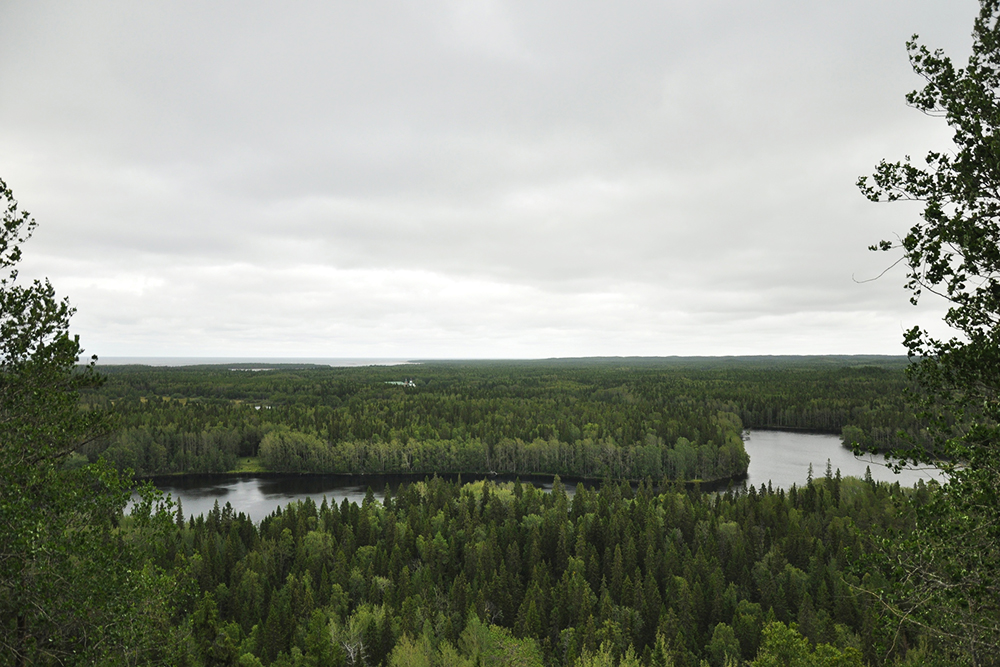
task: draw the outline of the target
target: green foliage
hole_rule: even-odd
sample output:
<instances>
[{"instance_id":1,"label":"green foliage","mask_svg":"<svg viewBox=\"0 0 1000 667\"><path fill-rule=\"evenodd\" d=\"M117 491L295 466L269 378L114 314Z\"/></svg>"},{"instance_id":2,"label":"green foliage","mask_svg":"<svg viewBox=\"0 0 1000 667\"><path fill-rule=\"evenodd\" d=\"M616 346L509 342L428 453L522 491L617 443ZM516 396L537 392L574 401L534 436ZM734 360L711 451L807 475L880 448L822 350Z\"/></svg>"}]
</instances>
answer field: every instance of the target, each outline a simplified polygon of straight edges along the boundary
<instances>
[{"instance_id":1,"label":"green foliage","mask_svg":"<svg viewBox=\"0 0 1000 667\"><path fill-rule=\"evenodd\" d=\"M422 363L418 366L357 368L277 367L254 373L223 367L148 368L108 367L108 384L86 397L92 404L112 407L124 429L86 449L92 459L101 453L121 468L131 467L143 474L236 470L255 460L272 471L374 473L491 472L514 474L538 473L590 478L723 479L742 474L749 462L740 437L743 428L796 428L843 434L846 443L884 449L898 445L900 428L922 441L914 413L903 404L903 358L806 358L763 361L744 357L724 362L689 360L622 360L612 363L580 361ZM403 370L418 380L413 387L390 384Z\"/></svg>"},{"instance_id":2,"label":"green foliage","mask_svg":"<svg viewBox=\"0 0 1000 667\"><path fill-rule=\"evenodd\" d=\"M303 472L385 473L474 472L563 474L579 477L722 479L743 474L748 460L739 435L744 425L728 405L680 396L679 379L656 370L526 365L437 364L420 366L420 384L413 387L393 384L385 378L398 377L399 369L276 368L254 374L227 368L147 369L109 369L109 385L88 397L95 404L112 406L126 428L87 449L91 456L103 454L121 467L133 467L144 474L230 470L254 456L269 470Z\"/></svg>"},{"instance_id":3,"label":"green foliage","mask_svg":"<svg viewBox=\"0 0 1000 667\"><path fill-rule=\"evenodd\" d=\"M299 472L321 472L330 468L328 452L329 448L322 440L310 434L293 431L286 427L278 427L268 432L261 441L259 455L262 463L268 470Z\"/></svg>"},{"instance_id":4,"label":"green foliage","mask_svg":"<svg viewBox=\"0 0 1000 667\"><path fill-rule=\"evenodd\" d=\"M712 667L724 667L728 663L738 660L742 654L739 642L731 626L725 623L719 623L714 628L711 639L706 648Z\"/></svg>"},{"instance_id":5,"label":"green foliage","mask_svg":"<svg viewBox=\"0 0 1000 667\"><path fill-rule=\"evenodd\" d=\"M608 483L597 489L578 486L570 499L560 485L547 494L530 485L461 484L435 479L401 487L383 502L318 506L310 501L290 504L256 525L227 506L190 520L164 546L199 592L185 608L196 638L191 651L202 662L219 652L232 657L232 646L269 664L504 665L733 665L756 659L765 661L794 649L817 664L856 665L864 654L873 665L905 655L883 650L894 639L913 646L927 646L919 628L904 628L901 634L880 625L881 610L859 592L861 580L851 569L867 551L871 538L905 536L911 517L896 512L905 495L918 492L852 479L821 478L787 493L755 489L715 496L671 490L655 493L651 484ZM215 600L219 617L203 632L204 622L207 594ZM219 628L240 629L228 645ZM935 656L932 646L915 655Z\"/></svg>"},{"instance_id":6,"label":"green foliage","mask_svg":"<svg viewBox=\"0 0 1000 667\"><path fill-rule=\"evenodd\" d=\"M1000 199L996 193L1000 177L1000 103L1000 5L994 0L982 0L973 30L972 53L965 67L956 67L942 51L931 51L914 39L907 44L913 70L927 81L924 87L907 95L907 102L923 112L943 118L953 132L954 152L928 152L922 167L909 160L879 163L871 186L863 177L859 186L874 201L916 200L923 203L922 215L898 244L882 241L880 250L901 250L909 271L906 285L915 303L925 290L945 297L950 306L944 320L957 334L951 340L938 340L916 326L906 334L905 343L914 362L909 372L922 391L918 397L935 443L925 457L906 452L903 460L941 459L950 476L949 483L920 499L916 514L918 528L910 541L898 546L887 542L883 567L892 583L876 591L885 606L907 622L915 622L936 633L961 659L976 664L994 664L1000 645L1000 527L995 520L1000 509L1000 403L996 400L1000 391Z\"/></svg>"},{"instance_id":7,"label":"green foliage","mask_svg":"<svg viewBox=\"0 0 1000 667\"><path fill-rule=\"evenodd\" d=\"M813 650L808 639L799 633L795 622L788 626L780 622L772 622L765 627L763 643L757 656L751 664L752 667L862 667L864 663L860 651L852 647L848 647L841 650L829 644L819 644Z\"/></svg>"},{"instance_id":8,"label":"green foliage","mask_svg":"<svg viewBox=\"0 0 1000 667\"><path fill-rule=\"evenodd\" d=\"M92 664L99 661L132 664L161 655L170 617L165 600L172 583L134 540L147 536L162 544L163 523L148 493L132 520L133 530L125 532L119 524L129 493L129 482L106 464L65 466L72 452L104 430L106 422L102 411L80 409L79 394L100 384L92 365L78 369L79 341L67 333L72 310L66 300L58 300L48 280L25 284L18 280L16 265L21 256L20 246L36 225L26 212L20 212L9 188L0 180L0 203L3 225L0 234L0 384L0 665Z\"/></svg>"}]
</instances>

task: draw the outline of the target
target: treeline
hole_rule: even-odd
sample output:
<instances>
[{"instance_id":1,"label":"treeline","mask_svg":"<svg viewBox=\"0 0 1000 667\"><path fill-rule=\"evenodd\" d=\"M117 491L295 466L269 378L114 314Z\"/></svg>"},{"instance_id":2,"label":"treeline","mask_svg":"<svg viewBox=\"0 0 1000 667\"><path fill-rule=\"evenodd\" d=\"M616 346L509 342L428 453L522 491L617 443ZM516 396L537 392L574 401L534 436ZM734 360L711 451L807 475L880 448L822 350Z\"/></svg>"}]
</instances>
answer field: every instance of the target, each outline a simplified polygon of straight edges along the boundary
<instances>
[{"instance_id":1,"label":"treeline","mask_svg":"<svg viewBox=\"0 0 1000 667\"><path fill-rule=\"evenodd\" d=\"M671 490L658 494L645 482L635 491L627 484L607 483L597 491L579 486L571 499L557 481L550 495L518 483L498 486L489 482L463 486L437 479L402 487L379 503L370 494L362 504L293 503L257 525L228 506L189 520L178 510L175 537L148 547L157 564L174 574L178 624L163 657L168 664L320 666L347 665L698 665L779 664L880 665L902 660L919 665L929 647L910 627L884 628L882 610L859 587L879 585L879 574L860 566L871 543L909 523L897 502L904 492L893 486L840 477L839 473L784 492L750 488L749 493L711 496Z\"/></svg>"},{"instance_id":2,"label":"treeline","mask_svg":"<svg viewBox=\"0 0 1000 667\"><path fill-rule=\"evenodd\" d=\"M704 397L736 406L734 410L748 428L801 430L841 435L846 445L859 444L865 449L883 451L926 445L928 440L922 423L912 409L907 393L911 385L904 371L907 365L906 359L889 358L877 365L829 367L803 366L778 366L767 369L745 369L716 379L702 376L707 386Z\"/></svg>"},{"instance_id":3,"label":"treeline","mask_svg":"<svg viewBox=\"0 0 1000 667\"><path fill-rule=\"evenodd\" d=\"M271 430L263 438L259 452L261 461L268 470L289 471L362 473L460 471L482 473L516 474L520 473L559 474L590 478L640 479L644 477L707 480L732 477L746 472L748 457L739 438L739 422L732 414L721 413L711 421L722 444L713 440L697 445L680 436L668 449L660 438L647 437L646 444L618 445L611 439L581 438L571 443L552 438L546 441L538 438L531 442L506 438L491 446L479 439L389 441L346 441L331 445L320 438L281 427Z\"/></svg>"},{"instance_id":4,"label":"treeline","mask_svg":"<svg viewBox=\"0 0 1000 667\"><path fill-rule=\"evenodd\" d=\"M113 408L121 427L113 437L92 444L84 451L93 459L102 454L118 466L144 474L232 470L249 457L270 470L305 472L451 472L544 473L588 477L715 479L742 474L748 462L740 437L743 428L796 428L846 434L865 445L898 446L898 429L916 430L915 421L903 402L905 360L893 358L854 360L850 357L833 359L657 360L590 360L522 362L443 362L387 367L345 368L271 366L258 371L225 367L106 367L107 384L86 398L90 404Z\"/></svg>"}]
</instances>

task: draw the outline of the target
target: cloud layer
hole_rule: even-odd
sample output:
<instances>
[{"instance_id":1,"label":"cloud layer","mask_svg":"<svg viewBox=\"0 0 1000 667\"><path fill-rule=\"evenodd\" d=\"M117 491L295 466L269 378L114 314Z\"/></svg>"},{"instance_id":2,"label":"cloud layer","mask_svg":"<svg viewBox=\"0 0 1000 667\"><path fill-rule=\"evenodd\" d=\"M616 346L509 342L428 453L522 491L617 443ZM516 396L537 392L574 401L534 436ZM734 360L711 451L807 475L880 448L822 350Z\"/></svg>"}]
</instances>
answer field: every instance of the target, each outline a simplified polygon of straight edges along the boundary
<instances>
[{"instance_id":1,"label":"cloud layer","mask_svg":"<svg viewBox=\"0 0 1000 667\"><path fill-rule=\"evenodd\" d=\"M0 19L0 174L41 224L25 255L24 275L48 275L79 309L74 324L89 351L105 355L472 357L711 354L900 353L901 328L940 319L941 305L908 306L900 269L875 282L855 282L878 274L893 258L866 252L867 245L908 229L919 209L868 204L852 185L879 160L947 146L947 127L905 107L902 96L921 82L909 70L903 45L911 34L964 58L976 2L887 2L502 3L498 2L251 4L234 7L179 2L58 4L7 2Z\"/></svg>"}]
</instances>

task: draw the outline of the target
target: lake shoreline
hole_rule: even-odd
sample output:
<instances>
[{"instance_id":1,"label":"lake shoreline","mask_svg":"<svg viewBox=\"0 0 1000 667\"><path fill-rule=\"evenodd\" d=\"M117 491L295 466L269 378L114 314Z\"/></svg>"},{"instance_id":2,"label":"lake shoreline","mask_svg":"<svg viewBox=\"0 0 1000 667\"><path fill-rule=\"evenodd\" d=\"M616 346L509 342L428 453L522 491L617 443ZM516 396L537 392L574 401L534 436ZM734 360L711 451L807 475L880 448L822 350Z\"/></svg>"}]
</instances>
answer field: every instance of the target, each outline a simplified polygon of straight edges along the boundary
<instances>
[{"instance_id":1,"label":"lake shoreline","mask_svg":"<svg viewBox=\"0 0 1000 667\"><path fill-rule=\"evenodd\" d=\"M744 432L763 431L772 431L807 434L820 435L828 435L840 437L842 432L829 429L821 429L801 427L781 426L758 426L754 427L744 427Z\"/></svg>"},{"instance_id":2,"label":"lake shoreline","mask_svg":"<svg viewBox=\"0 0 1000 667\"><path fill-rule=\"evenodd\" d=\"M421 482L436 477L448 480L462 479L472 481L488 479L503 482L513 482L519 480L523 483L542 484L552 484L557 476L563 486L599 486L609 478L565 476L541 473L515 474L493 474L476 472L410 473L328 473L268 471L252 472L229 471L225 472L190 472L137 476L133 479L138 483L151 482L155 487L162 484L172 486L179 482L188 483L221 482L235 480L287 480L296 479L321 481L325 480L336 481L343 485L360 486L371 486L371 482L381 483L371 489L384 489L387 484L392 488L405 483ZM748 472L727 477L708 480L671 480L668 486L681 486L687 489L698 488L703 491L719 491L741 484L747 480ZM643 480L612 478L614 482L624 481L637 487ZM654 481L658 490L664 490L662 479Z\"/></svg>"},{"instance_id":3,"label":"lake shoreline","mask_svg":"<svg viewBox=\"0 0 1000 667\"><path fill-rule=\"evenodd\" d=\"M245 512L255 521L259 521L290 502L310 498L318 505L326 498L331 502L363 503L369 488L379 503L384 499L387 487L394 496L400 484L410 484L435 477L435 473L358 474L334 473L297 473L245 470L233 472L209 472L143 476L135 478L137 482L149 482L183 504L186 515L196 516L211 511L215 502L222 506L229 502L237 512ZM745 447L751 459L747 474L724 479L698 482L688 480L673 482L661 487L662 479L654 480L655 494L696 488L705 493L748 492L750 486L788 490L793 485L802 487L807 483L808 467L812 463L814 479L822 479L829 457L832 471L841 470L844 477L864 478L867 467L875 480L892 483L898 481L904 486L911 486L919 476L899 477L888 471L879 457L854 457L836 436L756 429L748 431ZM550 492L556 475L549 474L491 475L487 473L436 473L436 477L448 481L474 482L487 479L500 483L512 482L517 479L544 492ZM589 488L600 487L604 478L559 477L570 497L579 483ZM634 490L639 480L628 480ZM931 474L918 475L928 482Z\"/></svg>"}]
</instances>

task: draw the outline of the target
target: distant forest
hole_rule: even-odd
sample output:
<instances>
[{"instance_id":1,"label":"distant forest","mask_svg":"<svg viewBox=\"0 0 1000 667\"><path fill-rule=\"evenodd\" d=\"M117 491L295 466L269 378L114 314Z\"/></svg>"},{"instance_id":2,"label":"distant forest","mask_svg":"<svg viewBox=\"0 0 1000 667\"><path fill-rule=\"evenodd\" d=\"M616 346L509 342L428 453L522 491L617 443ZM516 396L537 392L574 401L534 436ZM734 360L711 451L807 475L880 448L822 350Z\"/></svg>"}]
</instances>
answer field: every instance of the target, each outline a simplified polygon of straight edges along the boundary
<instances>
[{"instance_id":1,"label":"distant forest","mask_svg":"<svg viewBox=\"0 0 1000 667\"><path fill-rule=\"evenodd\" d=\"M86 405L111 409L118 423L114 434L88 444L81 453L93 461L102 455L117 467L145 475L243 470L325 473L413 473L456 472L514 474L550 474L591 479L718 480L744 475L749 461L740 436L745 428L797 429L842 435L846 442L880 450L908 445L899 433L921 438L916 418L904 401L906 359L899 357L741 357L732 358L648 358L441 362L355 368L266 364L170 367L104 366L105 385L85 396Z\"/></svg>"}]
</instances>

